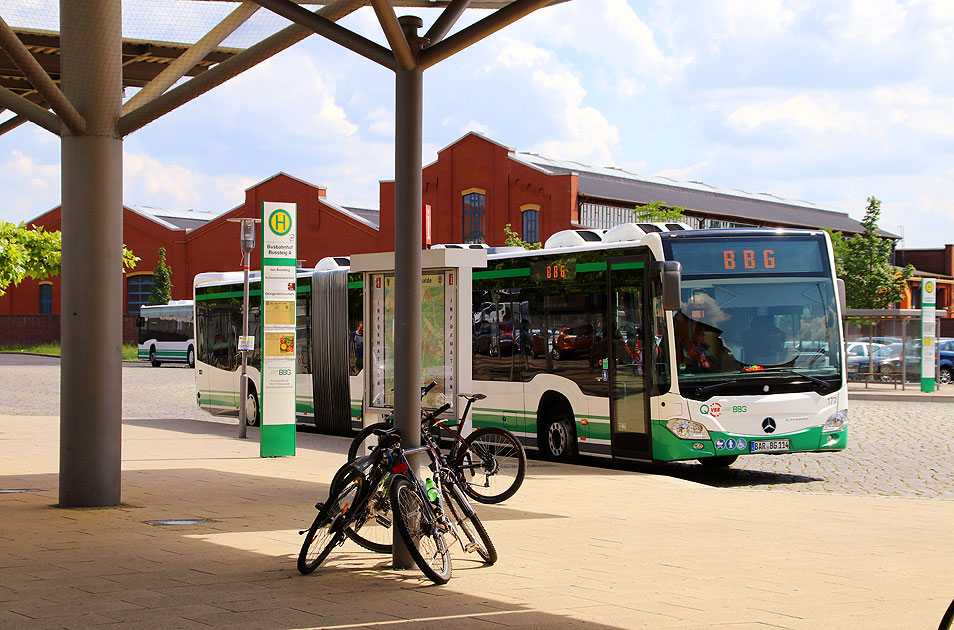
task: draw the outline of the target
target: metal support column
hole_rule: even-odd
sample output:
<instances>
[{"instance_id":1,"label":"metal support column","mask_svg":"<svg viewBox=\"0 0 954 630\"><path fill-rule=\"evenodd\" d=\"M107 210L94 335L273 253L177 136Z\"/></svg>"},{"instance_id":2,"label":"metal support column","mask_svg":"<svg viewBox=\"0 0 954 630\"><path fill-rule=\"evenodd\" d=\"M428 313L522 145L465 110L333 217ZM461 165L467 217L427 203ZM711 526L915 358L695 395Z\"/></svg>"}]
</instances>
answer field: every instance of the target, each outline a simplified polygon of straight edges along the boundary
<instances>
[{"instance_id":1,"label":"metal support column","mask_svg":"<svg viewBox=\"0 0 954 630\"><path fill-rule=\"evenodd\" d=\"M87 123L84 133L66 132L62 139L62 270L60 448L59 503L61 507L117 506L121 501L121 426L123 277L122 272L122 141L116 130L122 99L121 0L60 0L62 90Z\"/></svg>"},{"instance_id":2,"label":"metal support column","mask_svg":"<svg viewBox=\"0 0 954 630\"><path fill-rule=\"evenodd\" d=\"M402 437L402 445L407 448L420 445L421 330L422 268L421 250L422 228L422 181L423 71L416 66L410 69L396 68L395 202L395 334L395 424ZM422 47L417 33L424 23L417 16L404 16L399 22L415 57ZM400 538L394 537L393 564L395 568L410 568L414 564Z\"/></svg>"}]
</instances>

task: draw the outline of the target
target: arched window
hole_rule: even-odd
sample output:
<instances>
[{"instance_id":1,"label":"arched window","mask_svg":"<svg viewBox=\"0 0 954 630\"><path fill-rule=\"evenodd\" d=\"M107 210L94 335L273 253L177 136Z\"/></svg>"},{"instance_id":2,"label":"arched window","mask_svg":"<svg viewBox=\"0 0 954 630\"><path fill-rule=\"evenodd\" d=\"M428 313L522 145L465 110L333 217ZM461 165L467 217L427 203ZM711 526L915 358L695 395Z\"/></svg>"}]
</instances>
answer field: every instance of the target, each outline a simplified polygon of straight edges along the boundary
<instances>
[{"instance_id":1,"label":"arched window","mask_svg":"<svg viewBox=\"0 0 954 630\"><path fill-rule=\"evenodd\" d=\"M127 276L127 299L126 312L130 314L139 314L141 305L148 304L153 285L153 276L151 273Z\"/></svg>"},{"instance_id":2,"label":"arched window","mask_svg":"<svg viewBox=\"0 0 954 630\"><path fill-rule=\"evenodd\" d=\"M485 213L485 200L486 190L472 188L462 192L463 226L462 243L485 243L484 221Z\"/></svg>"},{"instance_id":3,"label":"arched window","mask_svg":"<svg viewBox=\"0 0 954 630\"><path fill-rule=\"evenodd\" d=\"M39 285L39 314L52 314L52 283L43 283Z\"/></svg>"},{"instance_id":4,"label":"arched window","mask_svg":"<svg viewBox=\"0 0 954 630\"><path fill-rule=\"evenodd\" d=\"M529 244L540 242L539 221L539 217L540 207L535 204L528 204L521 207L522 221L522 226L521 239Z\"/></svg>"}]
</instances>

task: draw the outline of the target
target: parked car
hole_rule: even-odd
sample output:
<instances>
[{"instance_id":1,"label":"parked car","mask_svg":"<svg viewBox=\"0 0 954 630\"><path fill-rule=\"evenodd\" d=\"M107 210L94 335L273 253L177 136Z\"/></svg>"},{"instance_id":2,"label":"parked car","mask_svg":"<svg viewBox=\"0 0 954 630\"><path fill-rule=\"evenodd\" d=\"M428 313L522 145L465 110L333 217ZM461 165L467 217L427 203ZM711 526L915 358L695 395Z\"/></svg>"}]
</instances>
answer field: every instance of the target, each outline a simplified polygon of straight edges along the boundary
<instances>
[{"instance_id":1,"label":"parked car","mask_svg":"<svg viewBox=\"0 0 954 630\"><path fill-rule=\"evenodd\" d=\"M856 380L861 378L858 374L862 374L877 371L878 363L873 357L869 357L869 350L872 354L885 345L881 344L856 341L846 343L846 371L848 380Z\"/></svg>"},{"instance_id":2,"label":"parked car","mask_svg":"<svg viewBox=\"0 0 954 630\"><path fill-rule=\"evenodd\" d=\"M893 343L884 346L873 353L873 357L877 364L876 370L880 375L881 381L892 382L900 380L902 369L902 362L904 363L906 380L919 380L921 371L921 365L920 344L911 343L906 346L901 343ZM902 352L906 353L902 361Z\"/></svg>"},{"instance_id":3,"label":"parked car","mask_svg":"<svg viewBox=\"0 0 954 630\"><path fill-rule=\"evenodd\" d=\"M886 345L894 343L901 343L902 339L898 337L882 336L877 336L873 337L860 337L849 342L849 343L860 342L870 342L877 343L882 345Z\"/></svg>"},{"instance_id":4,"label":"parked car","mask_svg":"<svg viewBox=\"0 0 954 630\"><path fill-rule=\"evenodd\" d=\"M939 359L939 373L938 382L942 384L951 384L954 380L954 338L939 338L937 341L937 352Z\"/></svg>"},{"instance_id":5,"label":"parked car","mask_svg":"<svg viewBox=\"0 0 954 630\"><path fill-rule=\"evenodd\" d=\"M594 327L588 322L559 328L554 333L551 355L554 360L561 360L576 355L587 354L594 341Z\"/></svg>"}]
</instances>

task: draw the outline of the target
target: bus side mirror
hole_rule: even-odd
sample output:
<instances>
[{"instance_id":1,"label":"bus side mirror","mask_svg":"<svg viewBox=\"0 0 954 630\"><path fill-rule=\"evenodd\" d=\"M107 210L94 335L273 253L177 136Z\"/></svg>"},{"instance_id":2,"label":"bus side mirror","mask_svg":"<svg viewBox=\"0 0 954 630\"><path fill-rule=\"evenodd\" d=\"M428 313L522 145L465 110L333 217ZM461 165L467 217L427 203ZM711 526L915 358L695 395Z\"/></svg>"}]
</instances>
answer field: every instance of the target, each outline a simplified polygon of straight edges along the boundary
<instances>
[{"instance_id":1,"label":"bus side mirror","mask_svg":"<svg viewBox=\"0 0 954 630\"><path fill-rule=\"evenodd\" d=\"M662 300L664 310L677 311L681 309L681 263L674 261L666 261L661 263L660 270L662 289Z\"/></svg>"},{"instance_id":2,"label":"bus side mirror","mask_svg":"<svg viewBox=\"0 0 954 630\"><path fill-rule=\"evenodd\" d=\"M144 325L144 317L142 316L138 316L136 320L136 325L139 329L140 328Z\"/></svg>"},{"instance_id":3,"label":"bus side mirror","mask_svg":"<svg viewBox=\"0 0 954 630\"><path fill-rule=\"evenodd\" d=\"M837 278L837 283L838 299L840 308L843 315L847 309L847 305L846 288L845 281L841 278Z\"/></svg>"}]
</instances>

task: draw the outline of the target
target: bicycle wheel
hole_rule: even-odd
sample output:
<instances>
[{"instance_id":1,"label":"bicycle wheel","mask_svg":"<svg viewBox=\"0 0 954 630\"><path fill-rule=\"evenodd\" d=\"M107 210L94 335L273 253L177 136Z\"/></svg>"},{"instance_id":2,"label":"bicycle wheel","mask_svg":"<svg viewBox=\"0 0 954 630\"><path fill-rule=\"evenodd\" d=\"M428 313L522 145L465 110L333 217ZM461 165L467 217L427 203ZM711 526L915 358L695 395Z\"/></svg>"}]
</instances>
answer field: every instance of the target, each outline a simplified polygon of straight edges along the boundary
<instances>
[{"instance_id":1,"label":"bicycle wheel","mask_svg":"<svg viewBox=\"0 0 954 630\"><path fill-rule=\"evenodd\" d=\"M379 486L370 498L367 507L345 531L346 535L358 545L373 552L392 554L393 548L392 510L387 486Z\"/></svg>"},{"instance_id":2,"label":"bicycle wheel","mask_svg":"<svg viewBox=\"0 0 954 630\"><path fill-rule=\"evenodd\" d=\"M308 574L314 571L326 558L334 547L339 545L343 542L345 535L344 528L347 522L349 509L363 486L364 478L359 476L354 478L344 486L335 498L331 498L322 508L307 533L298 557L297 568L303 574Z\"/></svg>"},{"instance_id":3,"label":"bicycle wheel","mask_svg":"<svg viewBox=\"0 0 954 630\"><path fill-rule=\"evenodd\" d=\"M469 448L459 441L455 443L450 458L450 464L457 470L464 483L463 490L468 496L481 503L492 504L501 502L511 497L519 488L524 480L527 464L525 450L515 436L507 430L499 427L483 427L471 433L465 440Z\"/></svg>"},{"instance_id":4,"label":"bicycle wheel","mask_svg":"<svg viewBox=\"0 0 954 630\"><path fill-rule=\"evenodd\" d=\"M395 476L391 486L391 494L395 526L416 564L427 577L437 584L444 584L450 579L452 570L450 555L443 537L421 497L408 479L402 476Z\"/></svg>"},{"instance_id":5,"label":"bicycle wheel","mask_svg":"<svg viewBox=\"0 0 954 630\"><path fill-rule=\"evenodd\" d=\"M442 488L445 506L452 516L455 524L464 535L468 542L464 550L468 552L475 551L487 564L491 565L495 563L498 556L492 541L478 516L471 506L465 504L466 499L448 488L446 484ZM472 516L465 516L469 511Z\"/></svg>"},{"instance_id":6,"label":"bicycle wheel","mask_svg":"<svg viewBox=\"0 0 954 630\"><path fill-rule=\"evenodd\" d=\"M355 437L350 444L348 454L348 462L356 459L359 455L359 448L364 441L372 436L375 429L381 429L390 428L391 424L387 422L379 422L363 428ZM361 456L368 455L367 451L360 453Z\"/></svg>"}]
</instances>

